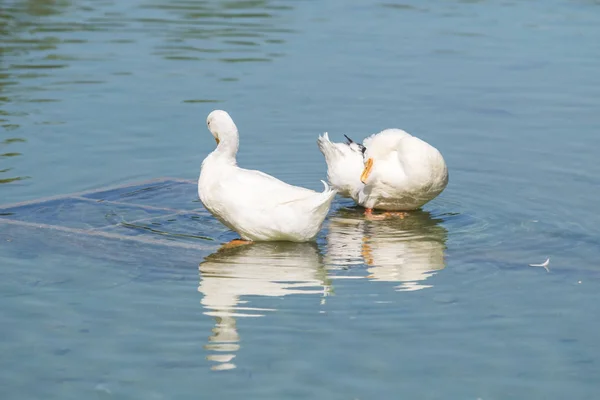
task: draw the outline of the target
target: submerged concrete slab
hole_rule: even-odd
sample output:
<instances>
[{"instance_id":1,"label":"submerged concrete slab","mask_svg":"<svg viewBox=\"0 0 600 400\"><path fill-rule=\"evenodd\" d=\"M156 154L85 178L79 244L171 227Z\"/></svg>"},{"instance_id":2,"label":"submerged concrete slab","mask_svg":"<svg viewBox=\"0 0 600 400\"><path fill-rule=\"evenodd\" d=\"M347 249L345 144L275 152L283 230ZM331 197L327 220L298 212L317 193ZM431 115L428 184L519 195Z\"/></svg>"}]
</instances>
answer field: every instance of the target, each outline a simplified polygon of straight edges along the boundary
<instances>
[{"instance_id":1,"label":"submerged concrete slab","mask_svg":"<svg viewBox=\"0 0 600 400\"><path fill-rule=\"evenodd\" d=\"M62 233L54 236L56 240L77 239L70 241L82 243L93 238L103 238L102 242L113 240L199 250L213 249L222 242L235 238L236 234L224 227L204 209L198 198L196 181L165 177L151 180L46 198L30 201L0 206L0 231L4 239L9 241L28 232L32 238L44 237L43 231L47 233L47 241L53 241L52 233ZM32 235L31 230L42 231Z\"/></svg>"}]
</instances>

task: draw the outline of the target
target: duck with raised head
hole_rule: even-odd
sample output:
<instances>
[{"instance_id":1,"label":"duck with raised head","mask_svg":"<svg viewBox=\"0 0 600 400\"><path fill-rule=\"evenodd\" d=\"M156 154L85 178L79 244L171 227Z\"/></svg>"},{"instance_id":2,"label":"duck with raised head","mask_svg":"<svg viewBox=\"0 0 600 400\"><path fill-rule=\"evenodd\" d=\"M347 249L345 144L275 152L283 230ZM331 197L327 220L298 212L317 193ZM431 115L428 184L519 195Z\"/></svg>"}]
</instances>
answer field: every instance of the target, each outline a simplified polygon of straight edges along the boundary
<instances>
[{"instance_id":1,"label":"duck with raised head","mask_svg":"<svg viewBox=\"0 0 600 400\"><path fill-rule=\"evenodd\" d=\"M374 219L373 210L387 211L381 217L395 215L404 216L404 211L416 210L439 195L448 184L448 170L444 159L438 150L426 142L400 129L386 129L365 139L362 144L355 142L347 136L347 143L334 143L329 140L328 132L319 137L317 143L327 162L329 183L343 196L351 198L359 205L365 208L365 214Z\"/></svg>"},{"instance_id":2,"label":"duck with raised head","mask_svg":"<svg viewBox=\"0 0 600 400\"><path fill-rule=\"evenodd\" d=\"M246 243L253 241L280 241L303 242L312 241L317 235L328 212L336 193L326 182L322 181L325 187L323 193L288 184L274 177L259 171L240 168L237 164L236 157L239 146L239 136L237 127L228 113L221 110L215 110L208 115L207 125L217 144L217 148L204 159L198 182L198 192L201 201L208 211L226 226L235 231L241 236L241 240L232 241L232 245Z\"/></svg>"}]
</instances>

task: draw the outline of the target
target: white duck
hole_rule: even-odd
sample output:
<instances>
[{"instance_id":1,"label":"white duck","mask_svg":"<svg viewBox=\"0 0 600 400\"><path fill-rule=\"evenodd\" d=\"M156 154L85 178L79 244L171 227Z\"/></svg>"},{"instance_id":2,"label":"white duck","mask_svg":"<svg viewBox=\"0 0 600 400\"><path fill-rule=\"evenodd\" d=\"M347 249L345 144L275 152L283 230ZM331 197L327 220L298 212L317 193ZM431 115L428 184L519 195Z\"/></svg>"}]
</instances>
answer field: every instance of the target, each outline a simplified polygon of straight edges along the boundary
<instances>
[{"instance_id":1,"label":"white duck","mask_svg":"<svg viewBox=\"0 0 600 400\"><path fill-rule=\"evenodd\" d=\"M326 133L318 137L318 145L327 162L329 183L343 196L351 198L358 204L366 208L365 214L372 216L373 209L389 211L407 211L417 209L436 197L444 190L448 182L448 172L444 159L438 150L424 141L400 129L386 129L365 139L361 145L346 137L349 143L332 143Z\"/></svg>"},{"instance_id":2,"label":"white duck","mask_svg":"<svg viewBox=\"0 0 600 400\"><path fill-rule=\"evenodd\" d=\"M209 212L225 225L239 234L243 240L234 240L239 244L252 241L281 241L304 242L313 240L319 231L326 216L336 192L324 182L325 190L320 193L308 189L290 185L260 171L243 169L237 166L236 157L239 145L239 137L237 127L227 112L220 110L215 110L208 115L207 124L217 143L217 148L203 160L198 183L198 192L201 201Z\"/></svg>"}]
</instances>

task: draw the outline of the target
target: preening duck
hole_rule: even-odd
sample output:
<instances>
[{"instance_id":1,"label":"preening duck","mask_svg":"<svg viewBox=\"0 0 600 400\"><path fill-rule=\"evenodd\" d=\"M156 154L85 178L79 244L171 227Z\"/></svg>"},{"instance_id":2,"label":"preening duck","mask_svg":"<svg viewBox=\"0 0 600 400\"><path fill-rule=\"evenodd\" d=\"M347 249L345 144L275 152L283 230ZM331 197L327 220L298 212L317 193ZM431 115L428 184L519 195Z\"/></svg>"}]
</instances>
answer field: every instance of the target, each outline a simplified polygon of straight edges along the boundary
<instances>
[{"instance_id":1,"label":"preening duck","mask_svg":"<svg viewBox=\"0 0 600 400\"><path fill-rule=\"evenodd\" d=\"M327 132L318 138L318 145L326 160L328 168L328 181L342 196L351 198L359 205L365 207L367 215L371 215L374 209L388 211L408 211L418 209L439 195L448 184L448 172L446 164L440 152L434 147L422 140L400 129L386 129L365 139L362 144L354 142L349 137L347 143L334 143L330 141Z\"/></svg>"},{"instance_id":2,"label":"preening duck","mask_svg":"<svg viewBox=\"0 0 600 400\"><path fill-rule=\"evenodd\" d=\"M281 241L304 242L313 240L320 229L336 193L327 183L323 182L325 188L323 192L318 192L308 189L290 185L274 177L259 171L240 168L237 164L236 157L239 146L239 136L237 127L228 113L221 110L214 110L207 117L207 126L217 143L217 148L204 159L198 182L198 192L201 201L208 211L225 225L239 234L243 242L254 241Z\"/></svg>"}]
</instances>

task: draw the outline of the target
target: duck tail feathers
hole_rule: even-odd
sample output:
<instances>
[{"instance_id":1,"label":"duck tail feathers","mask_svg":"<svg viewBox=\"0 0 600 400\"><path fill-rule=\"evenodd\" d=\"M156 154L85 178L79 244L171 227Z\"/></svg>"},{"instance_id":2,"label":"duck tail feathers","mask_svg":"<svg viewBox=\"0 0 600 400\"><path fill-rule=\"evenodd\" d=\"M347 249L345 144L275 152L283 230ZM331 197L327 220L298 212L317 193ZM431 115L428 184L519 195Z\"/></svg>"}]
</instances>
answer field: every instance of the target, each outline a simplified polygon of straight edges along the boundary
<instances>
[{"instance_id":1,"label":"duck tail feathers","mask_svg":"<svg viewBox=\"0 0 600 400\"><path fill-rule=\"evenodd\" d=\"M322 180L321 181L324 186L324 190L319 195L315 209L316 208L320 208L324 206L328 209L333 199L337 193L337 190L333 189L326 181Z\"/></svg>"},{"instance_id":2,"label":"duck tail feathers","mask_svg":"<svg viewBox=\"0 0 600 400\"><path fill-rule=\"evenodd\" d=\"M319 135L317 142L319 148L323 155L327 158L332 152L335 148L334 144L330 141L328 134L328 132L326 132L322 134L324 135Z\"/></svg>"},{"instance_id":3,"label":"duck tail feathers","mask_svg":"<svg viewBox=\"0 0 600 400\"><path fill-rule=\"evenodd\" d=\"M324 191L315 196L311 206L310 205L311 213L316 213L313 215L318 215L320 223L324 220L328 213L332 202L338 192L330 186L327 182L321 180L324 186Z\"/></svg>"},{"instance_id":4,"label":"duck tail feathers","mask_svg":"<svg viewBox=\"0 0 600 400\"><path fill-rule=\"evenodd\" d=\"M324 186L324 190L322 193L327 195L328 197L330 196L334 197L337 192L337 190L331 187L326 181L322 180L321 181Z\"/></svg>"}]
</instances>

